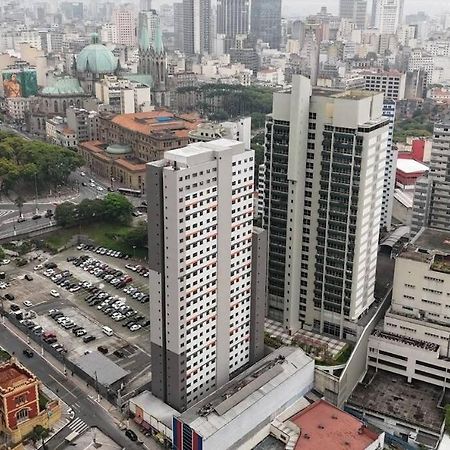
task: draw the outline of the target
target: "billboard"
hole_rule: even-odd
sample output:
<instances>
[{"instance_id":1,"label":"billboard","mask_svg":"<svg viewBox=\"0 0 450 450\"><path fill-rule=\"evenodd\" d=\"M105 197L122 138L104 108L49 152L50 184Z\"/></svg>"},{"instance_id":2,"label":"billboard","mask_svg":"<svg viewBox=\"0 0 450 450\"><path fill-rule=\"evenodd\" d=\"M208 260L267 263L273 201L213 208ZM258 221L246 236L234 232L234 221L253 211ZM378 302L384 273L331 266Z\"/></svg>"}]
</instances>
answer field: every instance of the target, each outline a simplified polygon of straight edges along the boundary
<instances>
[{"instance_id":1,"label":"billboard","mask_svg":"<svg viewBox=\"0 0 450 450\"><path fill-rule=\"evenodd\" d=\"M4 70L2 76L4 95L5 98L18 97L29 97L37 94L38 90L36 70Z\"/></svg>"}]
</instances>

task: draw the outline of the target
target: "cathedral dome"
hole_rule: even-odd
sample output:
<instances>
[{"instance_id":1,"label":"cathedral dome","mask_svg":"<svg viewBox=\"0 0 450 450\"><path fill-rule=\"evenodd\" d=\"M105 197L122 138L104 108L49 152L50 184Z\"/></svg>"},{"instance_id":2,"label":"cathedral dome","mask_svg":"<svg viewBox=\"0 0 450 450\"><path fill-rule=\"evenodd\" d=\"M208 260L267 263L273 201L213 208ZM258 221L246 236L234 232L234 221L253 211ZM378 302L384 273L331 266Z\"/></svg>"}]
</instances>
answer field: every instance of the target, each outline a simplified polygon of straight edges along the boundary
<instances>
[{"instance_id":1,"label":"cathedral dome","mask_svg":"<svg viewBox=\"0 0 450 450\"><path fill-rule=\"evenodd\" d=\"M98 34L93 34L92 37L91 44L85 47L77 57L76 66L78 72L88 72L96 74L109 74L114 73L118 66L118 61L111 51L99 42Z\"/></svg>"}]
</instances>

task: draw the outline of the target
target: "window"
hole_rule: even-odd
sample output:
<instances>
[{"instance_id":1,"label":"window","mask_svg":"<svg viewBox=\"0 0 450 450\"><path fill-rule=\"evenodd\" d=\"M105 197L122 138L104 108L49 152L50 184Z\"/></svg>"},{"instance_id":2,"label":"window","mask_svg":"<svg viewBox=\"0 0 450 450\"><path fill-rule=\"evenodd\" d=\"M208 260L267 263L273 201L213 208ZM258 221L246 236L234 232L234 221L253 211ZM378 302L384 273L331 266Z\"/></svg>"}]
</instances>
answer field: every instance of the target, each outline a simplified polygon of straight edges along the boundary
<instances>
[{"instance_id":1,"label":"window","mask_svg":"<svg viewBox=\"0 0 450 450\"><path fill-rule=\"evenodd\" d=\"M27 402L27 394L25 393L26 394L22 394L16 397L15 398L15 402L16 406L18 406Z\"/></svg>"},{"instance_id":2,"label":"window","mask_svg":"<svg viewBox=\"0 0 450 450\"><path fill-rule=\"evenodd\" d=\"M22 409L16 413L16 417L18 422L21 422L28 419L28 410L29 409L25 408L23 409Z\"/></svg>"}]
</instances>

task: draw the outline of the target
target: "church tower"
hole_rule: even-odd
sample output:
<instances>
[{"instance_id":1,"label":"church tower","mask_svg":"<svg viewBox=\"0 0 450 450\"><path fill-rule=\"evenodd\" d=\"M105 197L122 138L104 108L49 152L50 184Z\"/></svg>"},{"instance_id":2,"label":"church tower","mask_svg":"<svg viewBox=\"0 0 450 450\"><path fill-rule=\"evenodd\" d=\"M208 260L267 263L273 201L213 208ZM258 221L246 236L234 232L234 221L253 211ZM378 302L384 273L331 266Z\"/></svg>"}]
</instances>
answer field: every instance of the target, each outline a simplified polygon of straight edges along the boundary
<instances>
[{"instance_id":1,"label":"church tower","mask_svg":"<svg viewBox=\"0 0 450 450\"><path fill-rule=\"evenodd\" d=\"M151 75L153 80L152 93L152 101L155 106L169 106L169 98L167 90L167 56L164 48L161 29L159 23L156 30L154 40L151 40L146 13L140 13L139 18L138 38L139 44L139 59L138 72L142 74Z\"/></svg>"}]
</instances>

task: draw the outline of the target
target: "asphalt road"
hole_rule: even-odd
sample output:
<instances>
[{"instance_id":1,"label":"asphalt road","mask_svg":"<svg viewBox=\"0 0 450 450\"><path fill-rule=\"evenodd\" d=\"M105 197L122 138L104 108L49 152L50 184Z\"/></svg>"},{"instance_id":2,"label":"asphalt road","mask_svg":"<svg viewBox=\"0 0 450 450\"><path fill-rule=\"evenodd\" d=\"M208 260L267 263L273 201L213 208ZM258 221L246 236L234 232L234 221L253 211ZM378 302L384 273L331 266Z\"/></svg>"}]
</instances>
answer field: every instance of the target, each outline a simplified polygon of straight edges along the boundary
<instances>
[{"instance_id":1,"label":"asphalt road","mask_svg":"<svg viewBox=\"0 0 450 450\"><path fill-rule=\"evenodd\" d=\"M58 369L52 365L36 352L33 358L26 357L21 353L26 346L26 342L23 342L2 324L0 324L0 341L5 349L12 354L14 353L21 363L31 370L47 387L58 394L75 412L75 417L81 418L88 426L94 426L98 428L125 449L130 450L142 449L142 446L134 443L125 436L124 432L120 430L114 422L113 417L100 405L93 399L92 399L72 380L70 375L67 377ZM63 442L65 437L70 434L71 429L67 426L46 444L49 450L56 450L64 448ZM95 393L92 393L93 398Z\"/></svg>"}]
</instances>

